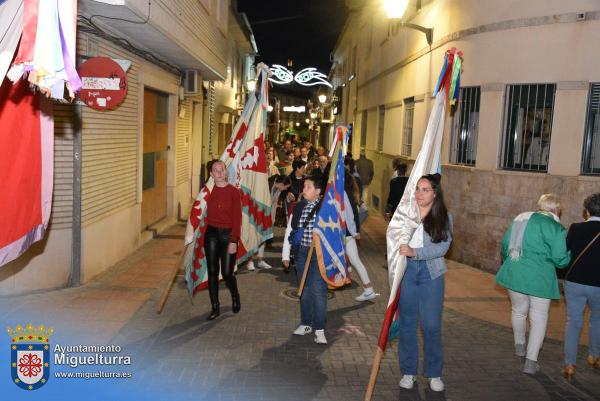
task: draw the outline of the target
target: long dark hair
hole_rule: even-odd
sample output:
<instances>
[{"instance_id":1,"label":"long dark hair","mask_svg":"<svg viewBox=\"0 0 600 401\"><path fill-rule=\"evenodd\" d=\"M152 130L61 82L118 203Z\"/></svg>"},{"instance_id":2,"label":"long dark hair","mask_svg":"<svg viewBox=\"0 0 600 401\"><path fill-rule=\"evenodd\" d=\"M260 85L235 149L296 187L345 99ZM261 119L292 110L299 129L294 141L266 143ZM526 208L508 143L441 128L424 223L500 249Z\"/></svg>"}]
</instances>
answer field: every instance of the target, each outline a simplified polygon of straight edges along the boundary
<instances>
[{"instance_id":1,"label":"long dark hair","mask_svg":"<svg viewBox=\"0 0 600 401\"><path fill-rule=\"evenodd\" d=\"M441 179L440 174L429 174L421 177L430 183L435 195L430 212L427 215L423 221L424 230L430 235L432 242L436 243L447 240L448 238L449 221L447 208L444 201L442 188L440 183Z\"/></svg>"},{"instance_id":2,"label":"long dark hair","mask_svg":"<svg viewBox=\"0 0 600 401\"><path fill-rule=\"evenodd\" d=\"M350 198L353 203L358 204L360 200L359 190L356 181L349 171L345 169L344 185L344 189Z\"/></svg>"}]
</instances>

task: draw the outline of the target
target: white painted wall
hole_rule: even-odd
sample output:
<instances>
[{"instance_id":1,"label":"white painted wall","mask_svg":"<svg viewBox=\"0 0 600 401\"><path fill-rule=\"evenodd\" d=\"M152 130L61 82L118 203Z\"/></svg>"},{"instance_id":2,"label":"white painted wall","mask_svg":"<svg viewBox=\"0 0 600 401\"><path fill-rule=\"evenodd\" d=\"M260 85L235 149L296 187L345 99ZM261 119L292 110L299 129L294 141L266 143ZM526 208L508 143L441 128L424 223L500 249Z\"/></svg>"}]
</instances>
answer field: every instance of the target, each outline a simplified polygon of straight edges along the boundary
<instances>
[{"instance_id":1,"label":"white painted wall","mask_svg":"<svg viewBox=\"0 0 600 401\"><path fill-rule=\"evenodd\" d=\"M124 258L140 246L141 204L122 210L82 229L82 269L81 273L82 283L88 282L97 275Z\"/></svg>"},{"instance_id":2,"label":"white painted wall","mask_svg":"<svg viewBox=\"0 0 600 401\"><path fill-rule=\"evenodd\" d=\"M434 49L428 53L424 33L404 28L389 36L388 20L380 7L373 6L351 16L335 50L335 59L338 64L350 63L350 49L356 45L359 52L359 70L355 80L358 85L358 112L382 105L393 105L410 96L421 96L431 94L443 62L443 54L449 47L456 47L464 52L462 86L482 86L477 162L477 169L497 170L503 130L503 92L508 84L557 82L549 168L548 174L579 175L588 83L600 81L600 55L592 38L600 36L600 2L587 0L566 2L557 0L512 1L440 0L429 2L411 22L434 27ZM387 109L384 145L385 153L400 154L401 148L398 143L402 128L401 120ZM413 136L413 158L417 154L426 127L430 106L427 98L426 104L416 103ZM376 150L377 125L376 121L369 121L367 150ZM575 12L587 11L592 20L575 21ZM445 137L444 152L449 152L449 140ZM451 35L463 36L451 42ZM353 116L345 114L344 119L351 121Z\"/></svg>"},{"instance_id":3,"label":"white painted wall","mask_svg":"<svg viewBox=\"0 0 600 401\"><path fill-rule=\"evenodd\" d=\"M50 229L42 240L36 243L25 253L15 260L5 265L0 268L0 296L20 294L38 290L54 289L65 286L69 279L71 268L71 229Z\"/></svg>"}]
</instances>

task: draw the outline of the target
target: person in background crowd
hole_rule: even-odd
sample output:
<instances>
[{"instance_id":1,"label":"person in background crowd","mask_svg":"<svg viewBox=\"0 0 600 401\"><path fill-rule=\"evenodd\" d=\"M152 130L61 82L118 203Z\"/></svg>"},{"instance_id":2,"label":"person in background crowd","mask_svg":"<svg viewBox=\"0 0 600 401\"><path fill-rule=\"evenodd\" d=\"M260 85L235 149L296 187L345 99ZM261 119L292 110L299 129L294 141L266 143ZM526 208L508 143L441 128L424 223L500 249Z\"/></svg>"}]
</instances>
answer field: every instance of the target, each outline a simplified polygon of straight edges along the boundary
<instances>
[{"instance_id":1,"label":"person in background crowd","mask_svg":"<svg viewBox=\"0 0 600 401\"><path fill-rule=\"evenodd\" d=\"M402 197L409 178L406 174L407 167L398 157L392 161L392 166L394 170L394 175L390 182L390 188L385 210L385 217L389 220L395 211Z\"/></svg>"},{"instance_id":2,"label":"person in background crowd","mask_svg":"<svg viewBox=\"0 0 600 401\"><path fill-rule=\"evenodd\" d=\"M589 328L589 342L587 363L596 369L600 369L600 193L596 193L587 197L583 204L585 211L586 221L581 223L575 223L570 226L566 239L567 249L571 252L572 261L565 277L564 288L567 310L567 320L564 346L565 360L563 375L569 379L575 374L579 340L584 322L584 311L587 303L590 309Z\"/></svg>"},{"instance_id":3,"label":"person in background crowd","mask_svg":"<svg viewBox=\"0 0 600 401\"><path fill-rule=\"evenodd\" d=\"M240 191L228 183L226 165L220 160L211 163L210 169L214 184L213 188L207 201L207 212L206 219L207 227L205 232L204 247L207 266L209 295L212 308L207 320L212 320L220 315L220 307L218 293L220 272L231 294L232 300L232 311L237 314L241 308L240 297L234 272L234 267L236 262L237 248L241 230L242 212Z\"/></svg>"},{"instance_id":4,"label":"person in background crowd","mask_svg":"<svg viewBox=\"0 0 600 401\"><path fill-rule=\"evenodd\" d=\"M327 156L327 151L323 146L319 146L317 149L317 155L318 157L323 156Z\"/></svg>"},{"instance_id":5,"label":"person in background crowd","mask_svg":"<svg viewBox=\"0 0 600 401\"><path fill-rule=\"evenodd\" d=\"M501 245L501 252L503 263L496 276L496 282L508 289L512 307L512 326L514 335L515 355L526 358L523 369L523 373L534 374L539 370L538 355L545 336L549 309L551 300L560 298L558 282L555 267L562 268L566 267L570 260L570 254L566 247L566 230L560 223L561 208L557 197L552 194L543 194L538 201L538 211L519 214L513 221L503 237ZM526 341L527 316L530 321L529 339Z\"/></svg>"},{"instance_id":6,"label":"person in background crowd","mask_svg":"<svg viewBox=\"0 0 600 401\"><path fill-rule=\"evenodd\" d=\"M346 255L351 266L356 270L363 285L363 293L354 299L360 302L374 299L376 296L366 268L362 262L359 255L356 240L360 238L360 224L358 214L358 202L359 200L358 187L350 173L346 169L345 174L344 188L345 192L344 201L345 204L344 213L346 224L346 241L345 245Z\"/></svg>"},{"instance_id":7,"label":"person in background crowd","mask_svg":"<svg viewBox=\"0 0 600 401\"><path fill-rule=\"evenodd\" d=\"M322 174L322 172L319 167L318 159L314 159L314 160L308 163L307 164L305 174L307 175Z\"/></svg>"},{"instance_id":8,"label":"person in background crowd","mask_svg":"<svg viewBox=\"0 0 600 401\"><path fill-rule=\"evenodd\" d=\"M294 156L294 160L301 160L301 155L302 157L301 150L301 149L297 147L296 146L293 150Z\"/></svg>"},{"instance_id":9,"label":"person in background crowd","mask_svg":"<svg viewBox=\"0 0 600 401\"><path fill-rule=\"evenodd\" d=\"M278 148L278 157L280 161L285 161L287 158L287 152L288 152L292 150L292 144L290 140L289 139L284 141L283 147Z\"/></svg>"},{"instance_id":10,"label":"person in background crowd","mask_svg":"<svg viewBox=\"0 0 600 401\"><path fill-rule=\"evenodd\" d=\"M300 159L304 161L304 162L308 164L310 159L309 160L308 153L308 149L305 147L303 147L300 149L301 155Z\"/></svg>"},{"instance_id":11,"label":"person in background crowd","mask_svg":"<svg viewBox=\"0 0 600 401\"><path fill-rule=\"evenodd\" d=\"M361 180L363 187L363 192L361 195L361 199L368 199L368 195L365 195L365 192L368 192L368 188L373 179L374 173L373 161L366 158L366 151L363 147L360 151L360 156L355 162L356 170Z\"/></svg>"},{"instance_id":12,"label":"person in background crowd","mask_svg":"<svg viewBox=\"0 0 600 401\"><path fill-rule=\"evenodd\" d=\"M269 178L275 175L279 175L279 169L276 164L275 157L274 149L270 147L267 151L266 155L267 161L267 174Z\"/></svg>"},{"instance_id":13,"label":"person in background crowd","mask_svg":"<svg viewBox=\"0 0 600 401\"><path fill-rule=\"evenodd\" d=\"M291 185L285 196L286 196L289 205L288 212L288 216L292 212L296 202L298 202L303 189L304 183L304 178L306 163L301 160L295 160L292 164L292 168L293 172L289 176L291 181Z\"/></svg>"},{"instance_id":14,"label":"person in background crowd","mask_svg":"<svg viewBox=\"0 0 600 401\"><path fill-rule=\"evenodd\" d=\"M429 377L431 390L439 392L444 390L444 384L441 378L443 366L443 354L441 324L445 287L445 273L447 269L444 258L452 240L452 220L445 205L439 174L429 174L420 178L416 186L415 196L421 221L408 244L399 244L399 253L407 257L407 267L401 283L398 307L399 317L399 340L398 349L400 368L403 375L399 383L402 388L411 389L416 379L419 357L419 348L417 338L417 328L420 321L424 347L424 376Z\"/></svg>"},{"instance_id":15,"label":"person in background crowd","mask_svg":"<svg viewBox=\"0 0 600 401\"><path fill-rule=\"evenodd\" d=\"M301 146L301 142L297 134L292 134L291 138L292 142L292 146L295 148L300 148Z\"/></svg>"},{"instance_id":16,"label":"person in background crowd","mask_svg":"<svg viewBox=\"0 0 600 401\"><path fill-rule=\"evenodd\" d=\"M324 173L328 163L329 163L329 160L327 156L323 155L318 157L317 159L319 168L320 169L322 173Z\"/></svg>"},{"instance_id":17,"label":"person in background crowd","mask_svg":"<svg viewBox=\"0 0 600 401\"><path fill-rule=\"evenodd\" d=\"M294 157L293 153L291 150L287 152L285 161L286 163L282 170L284 171L280 172L285 175L289 175L292 174L293 170L292 164L293 166Z\"/></svg>"},{"instance_id":18,"label":"person in background crowd","mask_svg":"<svg viewBox=\"0 0 600 401\"><path fill-rule=\"evenodd\" d=\"M350 153L349 153L345 156L344 161L344 163L346 168L354 178L359 188L359 193L361 196L361 200L362 198L363 187L361 179L359 175L356 171L355 165Z\"/></svg>"}]
</instances>

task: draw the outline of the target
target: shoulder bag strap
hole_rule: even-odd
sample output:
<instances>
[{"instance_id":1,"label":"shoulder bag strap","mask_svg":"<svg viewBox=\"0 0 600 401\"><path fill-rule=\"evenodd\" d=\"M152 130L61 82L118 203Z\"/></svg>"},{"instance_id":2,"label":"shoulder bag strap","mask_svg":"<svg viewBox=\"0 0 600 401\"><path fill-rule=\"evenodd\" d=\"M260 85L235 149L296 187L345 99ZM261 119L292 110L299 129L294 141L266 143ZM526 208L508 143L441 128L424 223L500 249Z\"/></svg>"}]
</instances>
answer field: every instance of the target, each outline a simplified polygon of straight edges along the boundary
<instances>
[{"instance_id":1,"label":"shoulder bag strap","mask_svg":"<svg viewBox=\"0 0 600 401\"><path fill-rule=\"evenodd\" d=\"M304 225L303 223L302 228L305 228L308 223L308 221L312 219L315 214L316 212L317 214L317 209L319 208L319 204L317 203L306 217L306 220L304 220Z\"/></svg>"},{"instance_id":2,"label":"shoulder bag strap","mask_svg":"<svg viewBox=\"0 0 600 401\"><path fill-rule=\"evenodd\" d=\"M565 276L565 280L566 280L571 271L581 257L590 247L600 235L600 232L596 234L596 235L586 246L580 253L572 264Z\"/></svg>"},{"instance_id":3,"label":"shoulder bag strap","mask_svg":"<svg viewBox=\"0 0 600 401\"><path fill-rule=\"evenodd\" d=\"M316 212L318 208L319 204L316 204L311 211L307 216L306 220L303 223L302 228L305 228L307 224L308 221L312 219Z\"/></svg>"}]
</instances>

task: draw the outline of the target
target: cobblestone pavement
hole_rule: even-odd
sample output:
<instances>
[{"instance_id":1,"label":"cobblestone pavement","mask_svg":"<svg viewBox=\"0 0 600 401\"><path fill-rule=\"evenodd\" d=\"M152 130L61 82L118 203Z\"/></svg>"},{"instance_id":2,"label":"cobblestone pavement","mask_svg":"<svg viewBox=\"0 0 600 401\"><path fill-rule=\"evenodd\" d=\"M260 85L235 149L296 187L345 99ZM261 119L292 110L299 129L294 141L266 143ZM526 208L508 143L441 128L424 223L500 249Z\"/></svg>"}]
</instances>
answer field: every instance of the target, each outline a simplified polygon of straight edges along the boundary
<instances>
[{"instance_id":1,"label":"cobblestone pavement","mask_svg":"<svg viewBox=\"0 0 600 401\"><path fill-rule=\"evenodd\" d=\"M162 315L155 312L157 302L182 249L184 226L174 226L158 239L153 240L85 286L1 299L0 318L6 322L19 322L24 316L59 327L88 344L113 344L121 346L134 362L134 385L141 385L147 392L146 400L221 400L225 401L292 400L363 400L388 295L385 261L385 221L374 215L365 224L359 250L379 295L373 302L359 303L353 299L362 291L358 284L330 293L327 328L328 346L314 344L312 336L298 337L290 334L299 322L299 303L291 294L296 288L294 273L285 274L280 265L280 237L276 237L273 246L264 256L275 268L248 272L243 265L237 274L243 308L237 316L232 313L228 290L221 284L222 315L215 321L206 321L210 309L207 292L201 292L191 304L181 276L177 279ZM541 372L532 377L521 373L522 361L513 355L510 309L505 290L493 286L493 276L451 261L447 276L443 331L445 358L444 377L446 392L436 394L429 390L427 381L420 377L414 390L409 391L398 388L399 372L395 341L388 349L382 362L373 400L553 400L600 400L600 372L587 367L583 360L587 346L580 346L580 362L575 379L568 383L560 374L562 363L562 328L564 324L564 303L554 303L550 317L551 323L540 357ZM136 399L124 394L123 399Z\"/></svg>"},{"instance_id":2,"label":"cobblestone pavement","mask_svg":"<svg viewBox=\"0 0 600 401\"><path fill-rule=\"evenodd\" d=\"M372 302L358 303L353 299L362 291L357 284L331 293L328 305L327 337L330 344L325 346L314 344L312 336L298 337L291 334L300 319L298 301L285 295L294 291L296 285L293 273L285 274L280 267L279 254L280 238L275 239L274 248L266 252L266 258L275 268L249 272L242 266L237 276L242 298L242 310L237 316L231 312L229 293L222 283L220 291L222 314L216 321L206 321L209 311L208 293L198 294L192 306L180 276L174 286L164 311L158 316L155 311L158 291L145 303L112 340L134 354L144 367L139 374L152 392L169 400L175 393L185 400L363 400L382 318L388 298L387 279L380 235L382 227L367 226L360 245L360 254L380 295ZM444 379L447 391L440 393L431 392L425 379L419 377L418 384L411 392L397 387L400 376L397 359L396 342L387 350L381 366L374 395L374 400L587 400L600 399L600 372L584 366L583 359L573 382L568 382L559 374L562 363L562 341L547 339L540 355L541 372L532 377L521 373L522 360L512 355L512 331L508 328L446 307L443 319L443 332L445 356Z\"/></svg>"}]
</instances>

